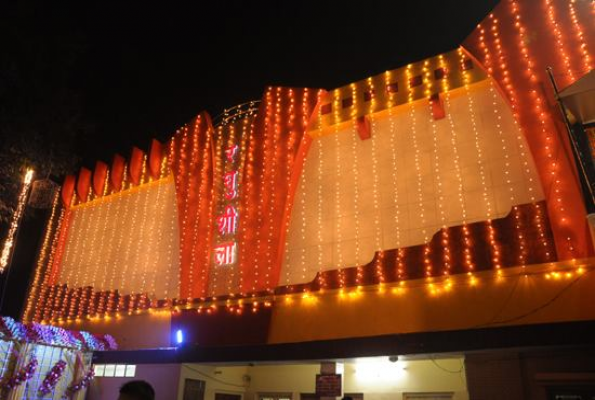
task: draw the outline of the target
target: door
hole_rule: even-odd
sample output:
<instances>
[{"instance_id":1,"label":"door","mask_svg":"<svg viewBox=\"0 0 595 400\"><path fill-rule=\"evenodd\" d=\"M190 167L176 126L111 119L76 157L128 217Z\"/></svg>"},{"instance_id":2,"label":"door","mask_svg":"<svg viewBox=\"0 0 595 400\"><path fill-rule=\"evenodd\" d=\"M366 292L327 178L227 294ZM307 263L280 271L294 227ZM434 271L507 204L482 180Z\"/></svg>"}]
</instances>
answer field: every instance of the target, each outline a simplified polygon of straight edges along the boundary
<instances>
[{"instance_id":1,"label":"door","mask_svg":"<svg viewBox=\"0 0 595 400\"><path fill-rule=\"evenodd\" d=\"M184 382L183 400L204 400L205 385L205 381L195 379L191 379L187 378Z\"/></svg>"}]
</instances>

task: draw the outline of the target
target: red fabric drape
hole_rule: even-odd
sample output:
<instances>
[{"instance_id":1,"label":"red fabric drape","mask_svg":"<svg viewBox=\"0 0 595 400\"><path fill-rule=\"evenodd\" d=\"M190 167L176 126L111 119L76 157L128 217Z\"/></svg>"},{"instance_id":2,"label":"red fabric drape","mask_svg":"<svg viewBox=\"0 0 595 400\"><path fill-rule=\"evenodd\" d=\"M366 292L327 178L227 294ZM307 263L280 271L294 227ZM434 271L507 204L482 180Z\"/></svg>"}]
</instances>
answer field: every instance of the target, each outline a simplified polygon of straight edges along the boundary
<instances>
[{"instance_id":1,"label":"red fabric drape","mask_svg":"<svg viewBox=\"0 0 595 400\"><path fill-rule=\"evenodd\" d=\"M76 177L73 175L69 175L65 177L65 179L62 188L61 197L64 207L69 207L72 201L72 198L74 194L76 182Z\"/></svg>"},{"instance_id":2,"label":"red fabric drape","mask_svg":"<svg viewBox=\"0 0 595 400\"><path fill-rule=\"evenodd\" d=\"M134 185L139 185L142 175L143 165L144 159L144 155L143 151L136 147L133 147L129 163L129 173L131 180Z\"/></svg>"},{"instance_id":3,"label":"red fabric drape","mask_svg":"<svg viewBox=\"0 0 595 400\"><path fill-rule=\"evenodd\" d=\"M559 113L555 106L550 83L545 71L547 66L552 66L560 88L572 83L571 69L575 80L586 72L587 68L580 41L570 17L570 2L552 2L555 10L555 17L563 37L564 50L569 56L570 69L564 64L557 36L548 17L545 1L519 1L503 0L464 42L464 46L486 69L496 80L518 113L518 120L526 138L539 172L547 203L547 208L559 258L564 259L584 257L593 254L587 231L586 213L575 166L571 156L568 138ZM584 42L590 55L595 54L595 25L587 2L575 2L571 5L576 8L584 34ZM545 123L541 123L537 104L541 104ZM528 68L532 69L535 79L531 79ZM518 12L513 11L516 4Z\"/></svg>"},{"instance_id":4,"label":"red fabric drape","mask_svg":"<svg viewBox=\"0 0 595 400\"><path fill-rule=\"evenodd\" d=\"M176 192L180 235L180 298L192 298L204 296L208 287L212 249L213 189L214 154L213 149L213 129L210 117L207 113L203 112L193 121L182 128L176 133L171 142L169 162L175 177Z\"/></svg>"},{"instance_id":5,"label":"red fabric drape","mask_svg":"<svg viewBox=\"0 0 595 400\"><path fill-rule=\"evenodd\" d=\"M84 202L87 201L91 184L91 172L89 169L82 167L79 173L76 188L78 197L80 202Z\"/></svg>"},{"instance_id":6,"label":"red fabric drape","mask_svg":"<svg viewBox=\"0 0 595 400\"><path fill-rule=\"evenodd\" d=\"M159 179L160 175L161 164L162 158L162 144L154 138L151 143L148 167L149 165L149 171L153 179Z\"/></svg>"},{"instance_id":7,"label":"red fabric drape","mask_svg":"<svg viewBox=\"0 0 595 400\"><path fill-rule=\"evenodd\" d=\"M121 189L124 177L125 164L125 160L120 154L116 154L113 159L111 171L110 180L111 188L116 192Z\"/></svg>"},{"instance_id":8,"label":"red fabric drape","mask_svg":"<svg viewBox=\"0 0 595 400\"><path fill-rule=\"evenodd\" d=\"M97 161L93 175L93 189L96 196L102 196L105 187L107 174L108 172L108 165L101 161Z\"/></svg>"},{"instance_id":9,"label":"red fabric drape","mask_svg":"<svg viewBox=\"0 0 595 400\"><path fill-rule=\"evenodd\" d=\"M279 255L283 250L282 234L284 227L284 216L289 193L292 173L296 165L296 156L306 132L308 123L317 101L318 95L317 90L284 88L279 87L267 89L260 107L259 112L253 123L247 149L246 162L244 166L240 202L239 252L240 274L240 292L249 292L274 288L278 283L281 265Z\"/></svg>"}]
</instances>

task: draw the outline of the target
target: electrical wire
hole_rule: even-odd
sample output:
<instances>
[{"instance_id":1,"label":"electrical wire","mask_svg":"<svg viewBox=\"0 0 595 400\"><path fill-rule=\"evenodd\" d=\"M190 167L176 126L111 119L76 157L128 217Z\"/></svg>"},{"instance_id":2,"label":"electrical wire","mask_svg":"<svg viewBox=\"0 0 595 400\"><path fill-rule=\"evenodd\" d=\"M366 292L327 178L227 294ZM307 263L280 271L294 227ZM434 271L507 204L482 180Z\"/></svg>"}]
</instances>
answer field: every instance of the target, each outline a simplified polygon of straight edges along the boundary
<instances>
[{"instance_id":1,"label":"electrical wire","mask_svg":"<svg viewBox=\"0 0 595 400\"><path fill-rule=\"evenodd\" d=\"M457 370L450 370L439 365L437 361L436 361L434 357L430 357L430 361L439 369L445 372L453 374L460 374L463 372L464 368L464 365L465 364L461 363L461 367Z\"/></svg>"},{"instance_id":2,"label":"electrical wire","mask_svg":"<svg viewBox=\"0 0 595 400\"><path fill-rule=\"evenodd\" d=\"M572 287L584 276L588 273L592 272L594 270L587 270L563 288L550 299L544 303L522 314L507 319L497 320L495 318L500 315L512 297L512 295L516 289L519 279L516 282L508 297L504 302L502 306L492 319L485 323L470 327L473 328L486 327L513 322L526 318L540 311L549 306L559 299L562 295ZM517 276L520 277L521 273Z\"/></svg>"},{"instance_id":3,"label":"electrical wire","mask_svg":"<svg viewBox=\"0 0 595 400\"><path fill-rule=\"evenodd\" d=\"M574 280L563 288L547 302L529 311L518 316L502 320L492 322L493 325L507 323L517 321L532 315L547 307L552 304L557 300L568 290L578 282L586 273L580 275Z\"/></svg>"}]
</instances>

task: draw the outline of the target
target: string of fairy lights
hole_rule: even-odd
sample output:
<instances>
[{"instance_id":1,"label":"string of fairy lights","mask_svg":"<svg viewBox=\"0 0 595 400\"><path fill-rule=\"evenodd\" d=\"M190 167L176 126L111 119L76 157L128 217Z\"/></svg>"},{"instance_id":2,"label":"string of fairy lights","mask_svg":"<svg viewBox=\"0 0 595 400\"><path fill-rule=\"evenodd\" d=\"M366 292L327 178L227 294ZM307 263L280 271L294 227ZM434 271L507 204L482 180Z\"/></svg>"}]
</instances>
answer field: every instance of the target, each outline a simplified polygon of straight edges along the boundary
<instances>
[{"instance_id":1,"label":"string of fairy lights","mask_svg":"<svg viewBox=\"0 0 595 400\"><path fill-rule=\"evenodd\" d=\"M364 283L364 266L360 264L364 240L361 202L371 200L374 217L372 239L376 254L374 272L377 283L393 288L407 276L407 247L411 232L402 232L403 219L417 219L422 238L425 277L450 276L453 262L450 211L446 206L446 195L441 171L447 160L442 159L441 147L449 146L456 183L453 189L461 213L462 253L464 268L471 275L470 286L478 283L473 252L474 241L485 240L489 245L492 265L502 276L502 245L493 219L502 215L492 195L485 133L478 110L488 102L502 156L502 173L513 216L517 264L524 267L531 256L529 247L537 239L549 260L553 258L542 194L520 129L517 125L513 135L506 133L502 103L495 84L489 80L481 105L473 89L477 74L468 68L469 58L461 48L454 57L438 56L435 60L409 65L405 68L408 131L412 164L412 193L398 191L402 175L398 142L400 131L396 126L403 116L396 114L394 107L403 103L396 90L388 89L395 82L391 71L384 73L385 90L380 108L372 78L331 93L330 140L315 139L317 159L312 168L302 158L302 169L313 168L315 172L299 179L292 218L281 227L286 230L284 263L292 263L292 237L299 236L298 269L285 269L286 287L298 280L305 282L311 270L318 270L320 289L327 290L323 271L325 226L325 190L333 190L333 266L338 272L338 295L349 294L347 288L353 283L359 290ZM35 294L48 294L43 307L34 311L30 300L25 313L46 320L58 317L68 320L97 317L133 309L198 307L199 312L213 313L221 304L238 315L246 305L256 312L261 305L269 308L279 295L274 293L277 250L276 236L280 202L285 199L285 192L265 189L283 185L291 187L301 127L307 127L310 110L307 91L300 100L293 89L269 88L265 94L263 140L258 144L253 121L242 125L242 134L235 133L235 122L225 126L234 142L239 135L246 164L240 167L243 193L249 207L242 209L257 228L251 233L249 224L240 222L240 266L225 272L224 287L232 297L214 296L197 301L194 296L220 272L205 266L211 258L210 246L196 246L206 215L213 215L213 194L208 184L210 146L198 140L198 119L192 133L184 126L176 143L170 143L169 160L189 156L174 175L163 161L159 178L153 180L147 172L147 156L142 161L141 182L136 186L127 175L121 192L100 194L92 192L69 211L53 209L47 232L60 232L63 224L69 225L70 235L45 234L39 263L81 264L90 256L92 268L68 269L50 268L51 278L42 277L40 265L34 277ZM164 269L169 279L173 262L155 261L130 241L124 230L110 234L108 217L129 221L151 247L167 239L167 254L175 258L177 215L167 220L172 232L163 232L162 223L149 218L150 207L165 215L172 197L164 194L165 184L185 185L186 194L194 190L190 182L195 175L200 176L196 215L190 222L191 205L188 195L183 196L179 217L180 249L189 249L190 258L178 260L188 266L187 274L178 276L178 289L187 294L185 306L174 300L180 296L168 283L159 282L158 273ZM478 26L483 61L489 74L499 76L516 120L521 118L522 95L516 92L508 59L513 51L501 42L498 18L491 14L487 20L489 28ZM394 209L392 213L397 246L394 283L385 282L384 222L381 218L379 171L385 166L378 163L379 143L389 143ZM559 224L568 223L558 160L560 150L554 143L543 98L534 87L529 96L543 136L542 156L550 161L546 191L552 191ZM360 148L357 136L363 91L371 96L367 120L371 126L371 167L373 176L371 193L362 190ZM560 65L573 81L582 70L572 63L568 45L571 36L560 28L560 8L551 0L542 0L557 46ZM481 199L485 220L483 238L472 224L477 218L468 214L468 168L461 145L463 138L468 140L478 160L474 190ZM508 0L522 63L534 83L536 66L518 0ZM424 179L426 148L423 127L428 125L431 138L431 170L435 184L437 228L431 225L433 209L426 202L427 183ZM572 20L574 40L581 43L582 68L587 69L592 61L577 14L577 3L570 1L567 10ZM101 264L98 254L110 252L112 247L121 250L124 263ZM519 155L527 197L512 178L517 169L509 154ZM442 265L434 265L432 229L439 228ZM317 267L312 266L305 244L310 234L317 238ZM389 141L378 142L377 135L387 134L379 125L376 113L386 108ZM432 101L443 101L447 119L438 123L432 115ZM536 237L528 236L526 216L530 209L520 203L529 197ZM139 190L157 183L155 207L151 205L149 196L138 196ZM124 305L121 291L130 281L141 282ZM458 72L464 103L452 94L451 83ZM354 283L345 271L352 253L355 258ZM448 111L464 106L468 125ZM326 187L329 155L332 159L333 185ZM285 299L312 298L313 293L283 294ZM311 213L305 194L313 190L316 207ZM173 302L158 303L157 286L165 286L164 298ZM437 63L445 76L432 79L432 66ZM348 214L352 212L353 233L344 232ZM413 196L415 205L403 208L401 197ZM353 192L348 200L344 181L352 179ZM329 120L318 110L318 129ZM573 254L575 245L570 234L566 239L568 250ZM429 113L416 102L421 99L430 102ZM438 138L443 128L451 134L446 142ZM59 281L69 284L67 291L51 285ZM586 271L583 266L568 271L573 276ZM212 294L223 292L216 278ZM427 285L436 295L439 280ZM88 284L105 293L81 289ZM216 157L215 174L223 170ZM347 142L344 127L355 139ZM243 264L254 255L250 269ZM353 235L353 248L345 248ZM254 271L255 276L248 278L245 271ZM443 289L452 287L446 278ZM559 279L551 272L546 279ZM113 205L110 197L122 200ZM256 292L265 287L267 295ZM421 76L421 84L411 84ZM297 225L298 235L290 235Z\"/></svg>"},{"instance_id":2,"label":"string of fairy lights","mask_svg":"<svg viewBox=\"0 0 595 400\"><path fill-rule=\"evenodd\" d=\"M396 236L395 244L398 250L397 251L395 263L396 267L396 275L399 282L403 279L405 270L404 259L406 249L403 245L401 237L401 214L399 206L399 178L400 170L398 167L398 159L400 155L396 149L396 139L397 133L395 129L395 118L393 118L393 100L394 92L390 91L388 94L387 104L388 112L391 161L391 185L395 192L390 194L393 200L394 212L394 224ZM392 81L391 71L386 71L384 75L385 87L389 88Z\"/></svg>"},{"instance_id":3,"label":"string of fairy lights","mask_svg":"<svg viewBox=\"0 0 595 400\"><path fill-rule=\"evenodd\" d=\"M0 274L4 272L5 268L9 265L10 259L16 238L16 234L25 209L27 198L34 174L34 169L26 169L21 186L21 190L17 199L17 205L12 217L9 227L6 239L4 241L1 253L0 254Z\"/></svg>"},{"instance_id":4,"label":"string of fairy lights","mask_svg":"<svg viewBox=\"0 0 595 400\"><path fill-rule=\"evenodd\" d=\"M450 275L451 271L450 239L444 201L445 201L443 184L440 171L443 167L440 160L439 151L438 131L435 119L432 115L432 103L430 100L428 104L430 108L430 119L433 149L434 175L436 182L435 188L437 201L438 215L441 227L440 234L440 242L443 249L442 274L446 276ZM440 82L441 90L446 93L449 89L446 77L448 69L445 63L444 58L441 54L439 57L439 65L444 74ZM425 81L430 81L428 76ZM432 94L431 90L429 93Z\"/></svg>"}]
</instances>

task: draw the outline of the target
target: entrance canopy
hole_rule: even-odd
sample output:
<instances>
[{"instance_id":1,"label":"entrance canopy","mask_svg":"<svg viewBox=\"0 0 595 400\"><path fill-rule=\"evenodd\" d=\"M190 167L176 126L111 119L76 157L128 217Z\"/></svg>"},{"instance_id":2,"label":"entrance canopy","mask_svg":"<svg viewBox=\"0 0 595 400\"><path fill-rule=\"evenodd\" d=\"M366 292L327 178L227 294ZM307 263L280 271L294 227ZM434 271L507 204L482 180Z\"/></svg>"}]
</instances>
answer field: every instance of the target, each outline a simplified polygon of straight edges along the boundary
<instances>
[{"instance_id":1,"label":"entrance canopy","mask_svg":"<svg viewBox=\"0 0 595 400\"><path fill-rule=\"evenodd\" d=\"M590 72L563 90L559 94L560 98L568 109L577 120L584 125L595 123L595 70L591 70Z\"/></svg>"}]
</instances>

